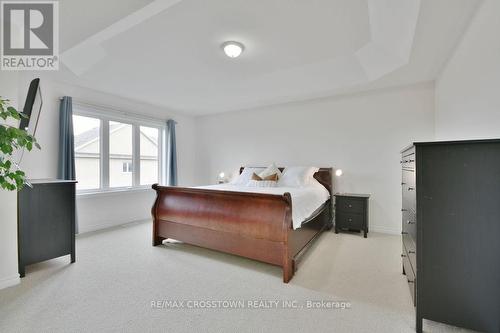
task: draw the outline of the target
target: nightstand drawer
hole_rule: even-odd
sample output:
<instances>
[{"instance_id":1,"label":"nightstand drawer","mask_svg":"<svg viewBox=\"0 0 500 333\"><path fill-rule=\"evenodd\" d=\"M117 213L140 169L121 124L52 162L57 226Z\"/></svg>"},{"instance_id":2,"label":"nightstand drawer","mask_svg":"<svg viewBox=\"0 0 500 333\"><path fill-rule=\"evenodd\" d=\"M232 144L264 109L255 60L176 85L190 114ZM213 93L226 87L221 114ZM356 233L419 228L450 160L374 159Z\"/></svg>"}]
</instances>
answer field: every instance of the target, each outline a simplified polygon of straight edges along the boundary
<instances>
[{"instance_id":1,"label":"nightstand drawer","mask_svg":"<svg viewBox=\"0 0 500 333\"><path fill-rule=\"evenodd\" d=\"M336 228L345 229L361 230L364 229L364 216L359 214L352 214L341 212L337 212L336 219Z\"/></svg>"},{"instance_id":2,"label":"nightstand drawer","mask_svg":"<svg viewBox=\"0 0 500 333\"><path fill-rule=\"evenodd\" d=\"M347 213L352 213L363 214L365 211L365 200L361 199L354 198L336 197L336 209L337 211L341 211Z\"/></svg>"}]
</instances>

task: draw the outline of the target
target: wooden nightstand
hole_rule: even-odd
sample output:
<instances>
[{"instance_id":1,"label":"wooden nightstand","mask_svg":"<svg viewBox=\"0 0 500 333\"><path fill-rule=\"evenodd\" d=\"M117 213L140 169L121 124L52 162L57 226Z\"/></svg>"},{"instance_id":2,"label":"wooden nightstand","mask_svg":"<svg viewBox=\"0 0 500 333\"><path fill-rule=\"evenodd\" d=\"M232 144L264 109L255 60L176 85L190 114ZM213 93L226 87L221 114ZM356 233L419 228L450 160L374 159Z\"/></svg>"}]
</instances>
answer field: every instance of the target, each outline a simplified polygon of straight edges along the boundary
<instances>
[{"instance_id":1,"label":"wooden nightstand","mask_svg":"<svg viewBox=\"0 0 500 333\"><path fill-rule=\"evenodd\" d=\"M340 230L347 230L364 231L364 237L366 238L368 233L369 205L369 201L370 195L366 194L337 193L335 196L335 234Z\"/></svg>"}]
</instances>

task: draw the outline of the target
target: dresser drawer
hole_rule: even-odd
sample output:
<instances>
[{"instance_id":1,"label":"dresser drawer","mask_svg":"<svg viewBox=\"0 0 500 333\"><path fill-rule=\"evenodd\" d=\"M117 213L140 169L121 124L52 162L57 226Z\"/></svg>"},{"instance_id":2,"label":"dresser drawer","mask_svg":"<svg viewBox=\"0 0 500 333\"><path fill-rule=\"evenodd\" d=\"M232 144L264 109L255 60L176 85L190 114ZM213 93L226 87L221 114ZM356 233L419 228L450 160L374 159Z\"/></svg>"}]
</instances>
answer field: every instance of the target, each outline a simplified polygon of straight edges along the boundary
<instances>
[{"instance_id":1,"label":"dresser drawer","mask_svg":"<svg viewBox=\"0 0 500 333\"><path fill-rule=\"evenodd\" d=\"M354 198L353 198L336 197L336 209L337 211L341 211L347 213L352 213L363 214L365 211L365 200Z\"/></svg>"},{"instance_id":2,"label":"dresser drawer","mask_svg":"<svg viewBox=\"0 0 500 333\"><path fill-rule=\"evenodd\" d=\"M416 244L414 239L408 234L403 231L402 237L403 245L407 252L410 254L416 253Z\"/></svg>"},{"instance_id":3,"label":"dresser drawer","mask_svg":"<svg viewBox=\"0 0 500 333\"><path fill-rule=\"evenodd\" d=\"M403 257L403 267L405 272L408 285L414 306L415 304L415 295L416 289L415 285L416 283L415 274L408 259L408 258Z\"/></svg>"},{"instance_id":4,"label":"dresser drawer","mask_svg":"<svg viewBox=\"0 0 500 333\"><path fill-rule=\"evenodd\" d=\"M416 276L417 269L416 262L416 253L415 249L411 249L409 250L406 246L404 242L403 241L402 248L402 256L403 258L407 258L409 261Z\"/></svg>"},{"instance_id":5,"label":"dresser drawer","mask_svg":"<svg viewBox=\"0 0 500 333\"><path fill-rule=\"evenodd\" d=\"M402 231L407 233L414 240L416 240L416 215L413 209L411 208L404 208L402 214Z\"/></svg>"},{"instance_id":6,"label":"dresser drawer","mask_svg":"<svg viewBox=\"0 0 500 333\"><path fill-rule=\"evenodd\" d=\"M402 196L403 208L416 210L416 189L415 185L402 184Z\"/></svg>"},{"instance_id":7,"label":"dresser drawer","mask_svg":"<svg viewBox=\"0 0 500 333\"><path fill-rule=\"evenodd\" d=\"M402 185L411 186L411 187L415 187L415 171L411 170L404 169L403 171L402 169Z\"/></svg>"},{"instance_id":8,"label":"dresser drawer","mask_svg":"<svg viewBox=\"0 0 500 333\"><path fill-rule=\"evenodd\" d=\"M353 214L342 212L337 212L336 219L336 228L339 229L347 229L360 230L364 229L364 216L359 214Z\"/></svg>"},{"instance_id":9,"label":"dresser drawer","mask_svg":"<svg viewBox=\"0 0 500 333\"><path fill-rule=\"evenodd\" d=\"M415 155L413 151L412 153L408 153L403 154L402 158L401 163L403 169L407 169L414 170L415 168Z\"/></svg>"}]
</instances>

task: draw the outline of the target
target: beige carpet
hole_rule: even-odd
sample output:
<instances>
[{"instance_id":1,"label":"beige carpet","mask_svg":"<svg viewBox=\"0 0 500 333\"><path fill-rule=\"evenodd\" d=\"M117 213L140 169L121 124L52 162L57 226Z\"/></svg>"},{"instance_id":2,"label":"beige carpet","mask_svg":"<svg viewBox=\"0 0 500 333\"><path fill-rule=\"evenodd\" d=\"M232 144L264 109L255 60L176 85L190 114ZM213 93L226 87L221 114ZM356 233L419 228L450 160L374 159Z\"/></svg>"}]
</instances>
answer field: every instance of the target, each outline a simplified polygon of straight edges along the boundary
<instances>
[{"instance_id":1,"label":"beige carpet","mask_svg":"<svg viewBox=\"0 0 500 333\"><path fill-rule=\"evenodd\" d=\"M77 263L70 265L68 256L29 267L20 285L0 291L0 332L137 332L156 331L193 332L395 332L414 332L414 316L409 293L400 265L400 237L371 233L367 240L356 234L324 233L305 257L293 280L288 284L282 284L280 268L269 265L184 244L170 243L154 248L150 244L150 223L139 223L80 236L77 240ZM351 308L337 309L312 309L307 307L309 301L348 301ZM424 327L427 332L457 332L461 330L438 324L426 322ZM240 308L206 308L223 301L237 301ZM165 308L153 308L151 301L159 301ZM255 308L248 308L248 301L267 301L253 303ZM185 302L181 308L172 308L181 301Z\"/></svg>"}]
</instances>

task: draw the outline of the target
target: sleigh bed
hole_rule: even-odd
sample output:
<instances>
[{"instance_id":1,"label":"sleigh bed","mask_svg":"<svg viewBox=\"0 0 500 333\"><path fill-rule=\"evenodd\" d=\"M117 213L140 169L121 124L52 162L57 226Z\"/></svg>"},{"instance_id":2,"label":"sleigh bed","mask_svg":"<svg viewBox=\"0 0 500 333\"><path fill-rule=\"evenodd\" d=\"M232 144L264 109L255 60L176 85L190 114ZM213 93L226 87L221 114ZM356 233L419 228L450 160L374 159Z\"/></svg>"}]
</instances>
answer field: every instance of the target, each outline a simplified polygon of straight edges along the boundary
<instances>
[{"instance_id":1,"label":"sleigh bed","mask_svg":"<svg viewBox=\"0 0 500 333\"><path fill-rule=\"evenodd\" d=\"M157 195L152 211L153 219L152 246L161 245L163 240L170 238L190 244L245 257L283 267L283 282L288 283L293 276L301 256L321 232L332 227L333 208L332 203L332 168L321 168L314 175L315 179L328 190L330 197L294 231L292 221L292 198L289 192L280 195L194 188L172 187L153 185Z\"/></svg>"}]
</instances>

